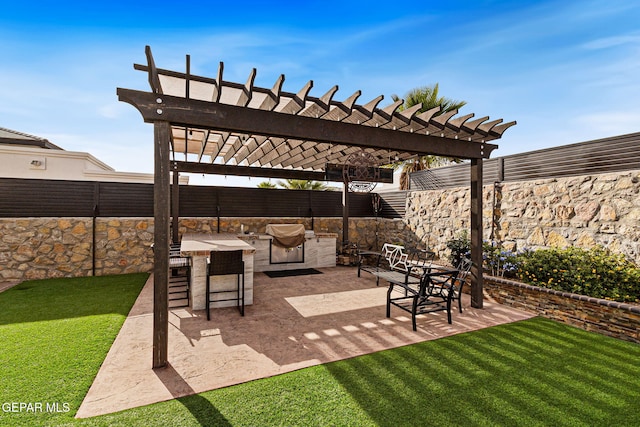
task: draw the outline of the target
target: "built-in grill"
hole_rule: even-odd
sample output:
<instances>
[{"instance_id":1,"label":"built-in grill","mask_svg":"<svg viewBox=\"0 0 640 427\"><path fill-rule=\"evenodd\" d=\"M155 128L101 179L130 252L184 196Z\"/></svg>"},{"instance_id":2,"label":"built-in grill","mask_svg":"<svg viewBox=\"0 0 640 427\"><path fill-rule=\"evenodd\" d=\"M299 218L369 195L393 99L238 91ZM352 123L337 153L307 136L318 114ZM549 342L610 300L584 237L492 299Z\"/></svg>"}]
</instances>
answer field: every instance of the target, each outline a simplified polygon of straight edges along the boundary
<instances>
[{"instance_id":1,"label":"built-in grill","mask_svg":"<svg viewBox=\"0 0 640 427\"><path fill-rule=\"evenodd\" d=\"M303 224L269 224L266 228L266 233L273 237L270 241L270 264L295 263L304 263L304 246L306 232Z\"/></svg>"}]
</instances>

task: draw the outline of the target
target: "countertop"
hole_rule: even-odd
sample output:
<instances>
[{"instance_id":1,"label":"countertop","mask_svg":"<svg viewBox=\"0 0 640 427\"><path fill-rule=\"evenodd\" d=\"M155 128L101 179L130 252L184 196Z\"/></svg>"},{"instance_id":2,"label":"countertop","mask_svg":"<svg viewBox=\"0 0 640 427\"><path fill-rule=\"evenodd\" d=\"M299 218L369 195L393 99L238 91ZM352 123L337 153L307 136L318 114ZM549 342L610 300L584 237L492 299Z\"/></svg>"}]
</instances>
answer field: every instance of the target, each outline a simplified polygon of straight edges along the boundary
<instances>
[{"instance_id":1,"label":"countertop","mask_svg":"<svg viewBox=\"0 0 640 427\"><path fill-rule=\"evenodd\" d=\"M182 238L180 251L183 255L208 255L212 251L221 251L242 250L246 253L254 253L256 249L243 240L239 239L238 235L230 233L211 234L197 233L187 233Z\"/></svg>"}]
</instances>

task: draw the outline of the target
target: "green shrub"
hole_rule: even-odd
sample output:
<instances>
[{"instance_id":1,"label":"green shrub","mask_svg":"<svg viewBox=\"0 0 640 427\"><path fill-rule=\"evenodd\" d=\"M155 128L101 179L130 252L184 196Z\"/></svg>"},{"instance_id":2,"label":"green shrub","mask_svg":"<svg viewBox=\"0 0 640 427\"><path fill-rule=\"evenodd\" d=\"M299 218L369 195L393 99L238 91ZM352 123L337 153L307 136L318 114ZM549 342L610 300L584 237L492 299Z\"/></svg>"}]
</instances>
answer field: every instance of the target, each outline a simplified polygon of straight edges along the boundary
<instances>
[{"instance_id":1,"label":"green shrub","mask_svg":"<svg viewBox=\"0 0 640 427\"><path fill-rule=\"evenodd\" d=\"M518 278L524 282L538 286L600 298L624 302L631 302L640 301L640 269L620 254L615 254L604 248L599 247L588 250L575 247L564 249L545 249L534 251L527 251L517 256L518 266Z\"/></svg>"},{"instance_id":2,"label":"green shrub","mask_svg":"<svg viewBox=\"0 0 640 427\"><path fill-rule=\"evenodd\" d=\"M447 248L451 251L448 257L449 262L454 266L457 266L460 262L462 258L470 258L470 239L467 230L463 230L454 238L450 240L446 243Z\"/></svg>"},{"instance_id":3,"label":"green shrub","mask_svg":"<svg viewBox=\"0 0 640 427\"><path fill-rule=\"evenodd\" d=\"M517 254L503 249L488 242L483 242L483 268L489 274L496 276L512 277L532 285L599 298L623 302L640 302L640 269L621 254L615 254L601 246L588 250L575 247L564 249L557 248L536 250L526 250ZM455 238L447 241L447 247L451 252L448 258L452 265L457 265L461 257L470 257L470 242L467 231L463 231Z\"/></svg>"}]
</instances>

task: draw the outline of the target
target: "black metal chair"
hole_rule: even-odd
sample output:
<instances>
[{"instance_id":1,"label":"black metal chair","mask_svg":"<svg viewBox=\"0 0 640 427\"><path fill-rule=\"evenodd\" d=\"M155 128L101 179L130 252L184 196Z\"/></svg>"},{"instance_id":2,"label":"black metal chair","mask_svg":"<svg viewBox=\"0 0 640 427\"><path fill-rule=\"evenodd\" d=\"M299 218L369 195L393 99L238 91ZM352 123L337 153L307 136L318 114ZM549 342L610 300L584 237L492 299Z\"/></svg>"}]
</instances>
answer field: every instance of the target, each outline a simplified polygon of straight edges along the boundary
<instances>
[{"instance_id":1,"label":"black metal chair","mask_svg":"<svg viewBox=\"0 0 640 427\"><path fill-rule=\"evenodd\" d=\"M232 301L236 301L242 317L244 315L245 285L243 254L243 250L235 250L233 251L211 251L210 254L206 279L206 302L207 320L210 320L210 304L213 302ZM237 294L235 298L231 298L211 299L211 295L220 294L228 294L234 292L229 290L221 290L211 291L210 276L231 275L237 275Z\"/></svg>"},{"instance_id":2,"label":"black metal chair","mask_svg":"<svg viewBox=\"0 0 640 427\"><path fill-rule=\"evenodd\" d=\"M452 299L457 300L458 304L459 312L462 313L462 304L461 302L462 290L465 284L470 273L471 268L473 263L469 258L463 257L459 262L454 268L458 271L456 278L452 281L451 286L451 290L453 294ZM435 276L432 280L437 284L444 280Z\"/></svg>"},{"instance_id":3,"label":"black metal chair","mask_svg":"<svg viewBox=\"0 0 640 427\"><path fill-rule=\"evenodd\" d=\"M471 260L467 258L462 258L460 262L456 267L458 271L458 275L454 281L452 290L454 294L453 299L458 301L459 312L462 313L462 307L461 300L462 290L465 284L470 273L471 268L473 264Z\"/></svg>"},{"instance_id":4,"label":"black metal chair","mask_svg":"<svg viewBox=\"0 0 640 427\"><path fill-rule=\"evenodd\" d=\"M416 316L420 314L439 311L446 311L448 323L452 324L451 311L451 304L454 294L452 290L454 283L459 272L455 270L432 272L427 270L422 276L419 284L407 284L393 281L389 281L389 288L387 294L386 317L389 318L391 314L391 305L395 306L407 312L411 313L412 321L412 330L417 331ZM394 294L394 290L399 290L402 295Z\"/></svg>"}]
</instances>

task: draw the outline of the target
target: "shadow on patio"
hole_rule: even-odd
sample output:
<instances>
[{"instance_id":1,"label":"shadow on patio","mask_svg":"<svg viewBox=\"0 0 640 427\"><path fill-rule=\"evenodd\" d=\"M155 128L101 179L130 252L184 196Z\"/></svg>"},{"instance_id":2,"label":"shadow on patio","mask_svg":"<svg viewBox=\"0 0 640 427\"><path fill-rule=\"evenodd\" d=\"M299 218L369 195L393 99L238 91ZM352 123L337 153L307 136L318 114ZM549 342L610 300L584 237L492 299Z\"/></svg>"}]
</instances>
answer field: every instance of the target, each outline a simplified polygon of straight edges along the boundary
<instances>
[{"instance_id":1,"label":"shadow on patio","mask_svg":"<svg viewBox=\"0 0 640 427\"><path fill-rule=\"evenodd\" d=\"M309 366L352 357L532 317L528 314L485 300L483 310L471 308L468 296L463 296L463 313L453 312L453 325L448 325L445 311L418 317L418 331L412 332L410 317L404 312L393 308L389 319L385 318L386 286L376 287L374 278L367 274L357 279L356 268L336 267L321 269L324 274L276 278L270 278L261 272L254 275L254 304L246 307L245 317L241 317L236 308L212 309L210 322L202 310L193 312L189 309L172 309L169 316L169 367L155 371L151 368L153 319L152 311L153 279L149 279L133 308L77 414L81 418L109 413L280 374Z\"/></svg>"}]
</instances>

